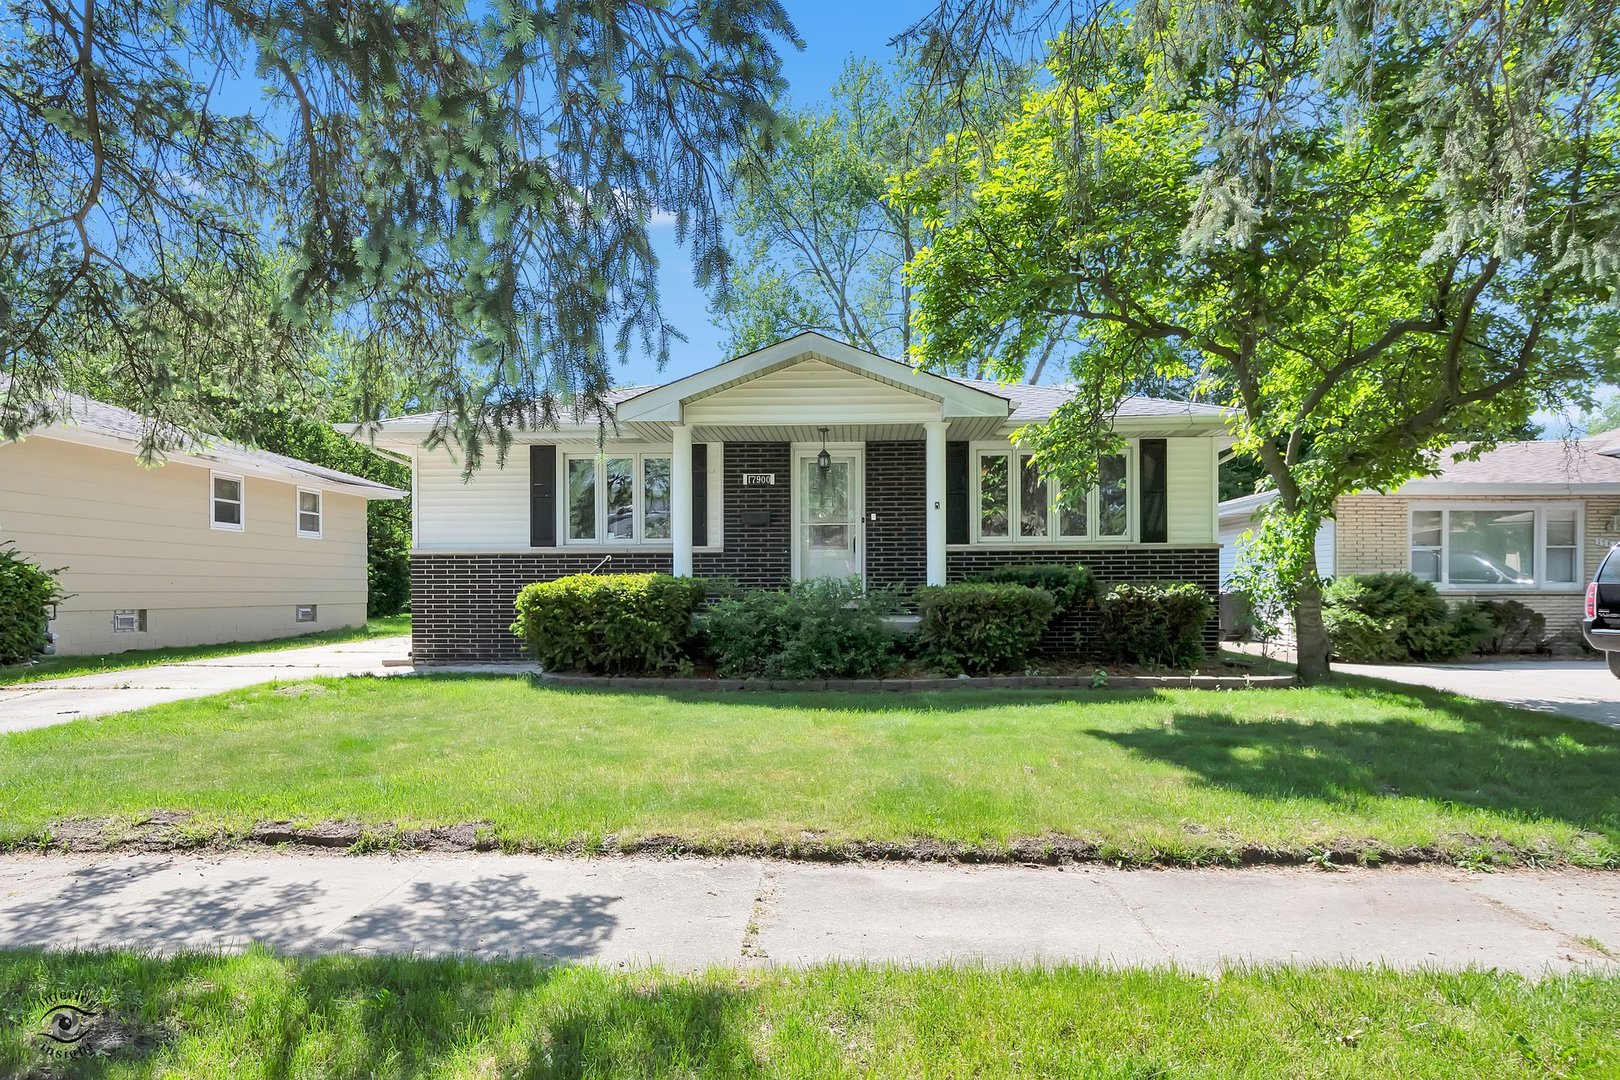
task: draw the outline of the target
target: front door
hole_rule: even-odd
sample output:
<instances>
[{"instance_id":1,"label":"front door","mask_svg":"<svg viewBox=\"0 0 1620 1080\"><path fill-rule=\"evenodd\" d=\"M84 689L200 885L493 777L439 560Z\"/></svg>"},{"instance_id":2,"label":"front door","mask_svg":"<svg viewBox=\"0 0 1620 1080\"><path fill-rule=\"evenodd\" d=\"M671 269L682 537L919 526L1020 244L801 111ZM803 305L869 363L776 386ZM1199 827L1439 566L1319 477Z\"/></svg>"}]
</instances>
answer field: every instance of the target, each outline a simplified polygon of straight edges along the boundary
<instances>
[{"instance_id":1,"label":"front door","mask_svg":"<svg viewBox=\"0 0 1620 1080\"><path fill-rule=\"evenodd\" d=\"M862 524L860 455L857 451L830 451L830 466L824 470L817 461L817 452L801 454L796 463L796 576L798 580L863 577L861 552Z\"/></svg>"}]
</instances>

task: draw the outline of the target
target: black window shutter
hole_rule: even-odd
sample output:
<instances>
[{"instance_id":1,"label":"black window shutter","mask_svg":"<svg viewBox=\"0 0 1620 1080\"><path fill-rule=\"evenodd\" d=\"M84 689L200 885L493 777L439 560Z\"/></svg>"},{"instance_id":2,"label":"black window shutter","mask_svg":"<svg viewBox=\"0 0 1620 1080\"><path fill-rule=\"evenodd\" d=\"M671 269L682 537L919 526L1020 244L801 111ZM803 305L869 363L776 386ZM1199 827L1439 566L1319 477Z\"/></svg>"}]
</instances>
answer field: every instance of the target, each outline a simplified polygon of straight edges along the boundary
<instances>
[{"instance_id":1,"label":"black window shutter","mask_svg":"<svg viewBox=\"0 0 1620 1080\"><path fill-rule=\"evenodd\" d=\"M946 543L951 544L969 543L969 443L960 441L950 441L946 445Z\"/></svg>"},{"instance_id":2,"label":"black window shutter","mask_svg":"<svg viewBox=\"0 0 1620 1080\"><path fill-rule=\"evenodd\" d=\"M556 463L556 446L549 444L532 444L530 448L531 490L531 547L555 547L557 538Z\"/></svg>"},{"instance_id":3,"label":"black window shutter","mask_svg":"<svg viewBox=\"0 0 1620 1080\"><path fill-rule=\"evenodd\" d=\"M693 516L692 533L694 547L706 546L708 513L707 502L707 443L694 443L692 447L692 512Z\"/></svg>"},{"instance_id":4,"label":"black window shutter","mask_svg":"<svg viewBox=\"0 0 1620 1080\"><path fill-rule=\"evenodd\" d=\"M1163 439L1142 439L1139 444L1140 480L1139 512L1142 542L1162 543L1167 541L1167 441Z\"/></svg>"}]
</instances>

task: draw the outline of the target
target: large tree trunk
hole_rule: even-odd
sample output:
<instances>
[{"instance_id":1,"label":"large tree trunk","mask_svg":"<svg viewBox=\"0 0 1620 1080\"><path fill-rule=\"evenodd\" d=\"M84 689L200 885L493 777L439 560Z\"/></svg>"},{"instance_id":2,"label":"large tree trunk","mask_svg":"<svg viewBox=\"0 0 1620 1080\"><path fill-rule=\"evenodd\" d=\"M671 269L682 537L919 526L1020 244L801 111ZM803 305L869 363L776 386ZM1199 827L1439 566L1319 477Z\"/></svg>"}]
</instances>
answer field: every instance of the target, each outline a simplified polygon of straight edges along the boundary
<instances>
[{"instance_id":1,"label":"large tree trunk","mask_svg":"<svg viewBox=\"0 0 1620 1080\"><path fill-rule=\"evenodd\" d=\"M1297 655L1297 671L1302 682L1313 683L1321 681L1329 675L1329 660L1330 644L1322 619L1322 600L1320 579L1312 573L1296 592L1294 615Z\"/></svg>"}]
</instances>

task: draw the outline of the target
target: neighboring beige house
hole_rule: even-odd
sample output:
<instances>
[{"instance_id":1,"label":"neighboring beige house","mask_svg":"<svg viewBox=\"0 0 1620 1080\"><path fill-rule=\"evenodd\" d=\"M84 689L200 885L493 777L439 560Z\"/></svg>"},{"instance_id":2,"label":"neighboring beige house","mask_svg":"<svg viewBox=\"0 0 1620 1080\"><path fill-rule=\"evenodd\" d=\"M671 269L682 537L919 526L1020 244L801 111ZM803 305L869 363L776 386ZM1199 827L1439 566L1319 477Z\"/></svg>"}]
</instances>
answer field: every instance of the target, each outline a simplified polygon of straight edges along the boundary
<instances>
[{"instance_id":1,"label":"neighboring beige house","mask_svg":"<svg viewBox=\"0 0 1620 1080\"><path fill-rule=\"evenodd\" d=\"M18 442L0 443L0 537L48 569L62 568L61 583L68 594L50 625L60 654L80 654L280 637L362 624L367 614L367 500L403 497L400 490L288 457L222 442L169 453L161 466L145 467L137 459L143 420L132 412L73 395L64 395L62 412L71 420L35 430Z\"/></svg>"},{"instance_id":2,"label":"neighboring beige house","mask_svg":"<svg viewBox=\"0 0 1620 1080\"><path fill-rule=\"evenodd\" d=\"M1367 492L1341 498L1317 543L1318 569L1325 576L1407 571L1434 583L1447 600L1515 598L1546 616L1548 636L1579 630L1585 587L1605 553L1620 541L1620 430L1577 441L1531 441L1504 443L1473 461L1452 462L1448 451L1439 475L1413 480L1389 493ZM1228 578L1252 518L1270 496L1258 495L1222 502L1223 582Z\"/></svg>"}]
</instances>

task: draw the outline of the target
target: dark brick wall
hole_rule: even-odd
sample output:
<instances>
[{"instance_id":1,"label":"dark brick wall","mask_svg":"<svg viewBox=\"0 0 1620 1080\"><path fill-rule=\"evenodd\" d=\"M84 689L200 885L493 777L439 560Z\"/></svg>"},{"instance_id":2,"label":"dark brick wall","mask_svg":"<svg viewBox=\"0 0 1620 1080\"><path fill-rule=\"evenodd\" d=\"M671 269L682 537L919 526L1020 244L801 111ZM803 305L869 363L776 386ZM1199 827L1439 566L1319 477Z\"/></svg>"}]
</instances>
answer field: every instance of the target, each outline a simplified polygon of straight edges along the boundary
<instances>
[{"instance_id":1,"label":"dark brick wall","mask_svg":"<svg viewBox=\"0 0 1620 1080\"><path fill-rule=\"evenodd\" d=\"M922 441L906 442L868 442L865 448L865 509L867 514L865 568L869 588L897 587L908 591L924 583L926 574L925 445Z\"/></svg>"},{"instance_id":2,"label":"dark brick wall","mask_svg":"<svg viewBox=\"0 0 1620 1080\"><path fill-rule=\"evenodd\" d=\"M604 558L601 553L564 551L526 554L455 555L415 554L412 558L412 658L417 661L513 661L523 659L519 640L508 630L515 617L514 602L518 591L527 584L591 570ZM670 572L673 564L670 551L615 553L603 572Z\"/></svg>"},{"instance_id":3,"label":"dark brick wall","mask_svg":"<svg viewBox=\"0 0 1620 1080\"><path fill-rule=\"evenodd\" d=\"M956 581L1003 565L1060 562L1077 562L1089 568L1101 584L1123 581L1168 580L1189 581L1203 586L1214 601L1219 595L1219 545L1190 547L1038 548L1013 546L948 552L947 559L947 581ZM1054 620L1043 640L1043 647L1054 652L1073 651L1077 632L1086 640L1094 640L1097 632L1097 616L1094 610L1064 613ZM1212 617L1204 628L1204 646L1211 656L1217 655L1219 644L1219 619Z\"/></svg>"},{"instance_id":4,"label":"dark brick wall","mask_svg":"<svg viewBox=\"0 0 1620 1080\"><path fill-rule=\"evenodd\" d=\"M564 550L528 553L461 555L416 554L412 560L412 655L419 662L522 660L519 640L508 630L515 616L513 605L518 591L527 584L591 570L604 558L601 552ZM790 445L784 443L732 443L724 449L724 551L694 553L694 572L701 576L728 577L747 587L782 587L791 577ZM671 572L671 551L649 549L615 553L603 572ZM778 477L776 486L742 488L743 472L772 472Z\"/></svg>"},{"instance_id":5,"label":"dark brick wall","mask_svg":"<svg viewBox=\"0 0 1620 1080\"><path fill-rule=\"evenodd\" d=\"M694 573L700 576L728 578L745 587L784 587L791 581L791 446L787 443L727 443L724 450L723 489L723 552L694 552ZM742 487L741 478L743 473L775 473L775 486Z\"/></svg>"}]
</instances>

